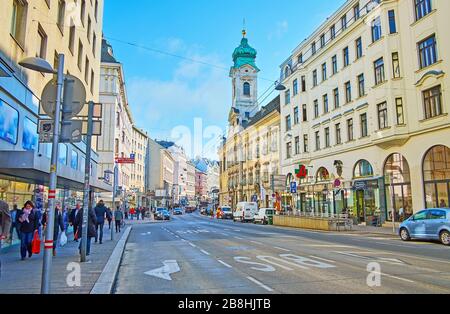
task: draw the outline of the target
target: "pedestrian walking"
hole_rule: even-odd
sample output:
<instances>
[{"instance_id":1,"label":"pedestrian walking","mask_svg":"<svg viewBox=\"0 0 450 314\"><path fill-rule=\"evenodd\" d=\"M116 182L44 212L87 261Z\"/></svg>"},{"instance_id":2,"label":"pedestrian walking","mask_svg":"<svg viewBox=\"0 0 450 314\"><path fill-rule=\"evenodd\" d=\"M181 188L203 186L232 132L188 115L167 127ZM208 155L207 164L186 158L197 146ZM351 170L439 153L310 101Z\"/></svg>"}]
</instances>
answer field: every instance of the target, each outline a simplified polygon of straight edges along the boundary
<instances>
[{"instance_id":1,"label":"pedestrian walking","mask_svg":"<svg viewBox=\"0 0 450 314\"><path fill-rule=\"evenodd\" d=\"M17 217L18 209L17 205L13 205L13 208L11 212L10 211L11 218L11 222L10 235L9 239L12 244L14 231L15 230L17 235L17 239L20 240L20 232L19 227L17 221Z\"/></svg>"},{"instance_id":2,"label":"pedestrian walking","mask_svg":"<svg viewBox=\"0 0 450 314\"><path fill-rule=\"evenodd\" d=\"M10 232L11 227L12 223L11 215L9 209L9 205L5 202L0 200L0 252L1 250L2 241L8 239L11 233ZM0 279L1 277L1 259L0 261Z\"/></svg>"},{"instance_id":3,"label":"pedestrian walking","mask_svg":"<svg viewBox=\"0 0 450 314\"><path fill-rule=\"evenodd\" d=\"M123 213L119 207L117 207L116 211L114 213L114 217L115 223L116 233L120 233L121 232L121 228L122 222L124 218L124 217Z\"/></svg>"},{"instance_id":4,"label":"pedestrian walking","mask_svg":"<svg viewBox=\"0 0 450 314\"><path fill-rule=\"evenodd\" d=\"M100 201L94 209L96 217L96 223L95 228L96 232L95 239L95 243L100 242L100 244L102 244L103 236L103 232L106 214L107 210L105 205L104 204L103 200L100 200Z\"/></svg>"},{"instance_id":5,"label":"pedestrian walking","mask_svg":"<svg viewBox=\"0 0 450 314\"><path fill-rule=\"evenodd\" d=\"M22 260L25 260L28 251L28 257L31 258L33 254L32 253L32 246L31 246L34 234L35 231L39 230L40 225L39 220L39 216L38 212L35 208L33 202L27 201L25 204L23 209L17 213L17 218L21 235L21 242L20 251Z\"/></svg>"},{"instance_id":6,"label":"pedestrian walking","mask_svg":"<svg viewBox=\"0 0 450 314\"><path fill-rule=\"evenodd\" d=\"M112 212L110 208L107 208L106 215L107 221L108 219L109 230L111 230L112 220L113 216L112 218Z\"/></svg>"},{"instance_id":7,"label":"pedestrian walking","mask_svg":"<svg viewBox=\"0 0 450 314\"><path fill-rule=\"evenodd\" d=\"M74 241L77 242L78 242L78 240L81 235L78 235L77 232L78 226L76 222L76 218L78 213L81 209L81 205L78 203L77 203L75 208L73 209L69 215L69 223L72 227L73 225Z\"/></svg>"},{"instance_id":8,"label":"pedestrian walking","mask_svg":"<svg viewBox=\"0 0 450 314\"><path fill-rule=\"evenodd\" d=\"M58 205L57 205L54 210L54 223L53 244L53 255L55 258L56 254L56 249L58 241L59 231L64 232L65 230L63 218L63 214L60 206ZM48 218L48 214L46 211L43 216L42 221L42 225L46 228L47 228Z\"/></svg>"},{"instance_id":9,"label":"pedestrian walking","mask_svg":"<svg viewBox=\"0 0 450 314\"><path fill-rule=\"evenodd\" d=\"M440 204L440 206L438 207L442 208L446 208L447 206L446 201L443 199L441 199Z\"/></svg>"},{"instance_id":10,"label":"pedestrian walking","mask_svg":"<svg viewBox=\"0 0 450 314\"><path fill-rule=\"evenodd\" d=\"M96 223L97 223L95 211L91 208L88 212L88 223L87 238L86 255L89 256L90 254L91 242L92 238L95 238L97 233L96 232ZM79 239L81 239L83 230L82 231L83 225L83 213L84 209L80 209L78 212L76 217L75 222L77 226L77 231ZM80 241L79 250L81 256L81 247L82 241Z\"/></svg>"}]
</instances>

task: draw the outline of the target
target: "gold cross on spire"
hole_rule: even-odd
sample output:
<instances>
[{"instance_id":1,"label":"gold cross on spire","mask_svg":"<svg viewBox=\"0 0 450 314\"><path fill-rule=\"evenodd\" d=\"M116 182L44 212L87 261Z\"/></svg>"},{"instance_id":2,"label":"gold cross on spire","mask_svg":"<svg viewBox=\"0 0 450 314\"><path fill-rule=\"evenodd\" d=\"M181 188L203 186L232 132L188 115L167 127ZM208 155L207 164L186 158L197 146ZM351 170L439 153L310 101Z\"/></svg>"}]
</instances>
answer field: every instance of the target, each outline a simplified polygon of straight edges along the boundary
<instances>
[{"instance_id":1,"label":"gold cross on spire","mask_svg":"<svg viewBox=\"0 0 450 314\"><path fill-rule=\"evenodd\" d=\"M245 26L246 22L244 17L243 23L243 27L242 34L245 39L247 33L246 30L246 24Z\"/></svg>"}]
</instances>

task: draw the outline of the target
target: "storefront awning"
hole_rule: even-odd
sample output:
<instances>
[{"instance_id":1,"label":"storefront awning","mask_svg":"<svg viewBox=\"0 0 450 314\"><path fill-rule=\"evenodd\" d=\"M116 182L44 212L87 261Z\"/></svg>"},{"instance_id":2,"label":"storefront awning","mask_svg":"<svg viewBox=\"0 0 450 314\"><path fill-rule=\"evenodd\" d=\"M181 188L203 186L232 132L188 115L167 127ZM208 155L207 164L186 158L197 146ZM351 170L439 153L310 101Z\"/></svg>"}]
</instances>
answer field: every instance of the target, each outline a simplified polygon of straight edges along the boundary
<instances>
[{"instance_id":1,"label":"storefront awning","mask_svg":"<svg viewBox=\"0 0 450 314\"><path fill-rule=\"evenodd\" d=\"M33 151L0 151L0 177L5 179L28 183L48 186L50 179L49 171L50 167L50 160L46 157L37 154ZM76 191L84 191L84 172L73 169L67 166L58 164L58 173L57 188L64 189L68 189ZM91 187L96 192L112 192L112 186L107 184L95 177L91 177Z\"/></svg>"}]
</instances>

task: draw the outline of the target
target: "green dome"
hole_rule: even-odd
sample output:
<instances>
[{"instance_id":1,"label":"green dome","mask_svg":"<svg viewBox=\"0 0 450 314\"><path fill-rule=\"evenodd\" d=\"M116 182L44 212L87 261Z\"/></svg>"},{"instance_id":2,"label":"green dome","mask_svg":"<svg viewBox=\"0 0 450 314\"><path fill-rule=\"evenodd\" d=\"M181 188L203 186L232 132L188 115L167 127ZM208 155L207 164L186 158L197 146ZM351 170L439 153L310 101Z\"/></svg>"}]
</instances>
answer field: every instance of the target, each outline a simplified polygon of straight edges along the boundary
<instances>
[{"instance_id":1,"label":"green dome","mask_svg":"<svg viewBox=\"0 0 450 314\"><path fill-rule=\"evenodd\" d=\"M244 65L250 65L255 68L258 69L256 66L255 61L257 55L257 51L248 44L248 39L244 37L245 38L242 38L240 46L236 48L233 54L234 67L239 68L243 66Z\"/></svg>"}]
</instances>

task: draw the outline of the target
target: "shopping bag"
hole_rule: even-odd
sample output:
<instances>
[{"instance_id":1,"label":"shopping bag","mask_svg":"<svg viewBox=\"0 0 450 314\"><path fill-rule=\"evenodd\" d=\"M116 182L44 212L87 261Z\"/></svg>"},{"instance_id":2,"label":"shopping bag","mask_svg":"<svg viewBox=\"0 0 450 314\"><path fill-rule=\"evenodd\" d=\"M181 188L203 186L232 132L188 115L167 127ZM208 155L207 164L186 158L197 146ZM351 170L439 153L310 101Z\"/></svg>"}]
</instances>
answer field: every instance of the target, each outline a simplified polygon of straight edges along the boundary
<instances>
[{"instance_id":1,"label":"shopping bag","mask_svg":"<svg viewBox=\"0 0 450 314\"><path fill-rule=\"evenodd\" d=\"M65 232L62 232L59 243L61 247L65 246L66 245L68 240Z\"/></svg>"},{"instance_id":2,"label":"shopping bag","mask_svg":"<svg viewBox=\"0 0 450 314\"><path fill-rule=\"evenodd\" d=\"M36 230L34 234L34 236L32 242L32 253L37 255L40 254L41 246L41 241L39 236L39 232Z\"/></svg>"}]
</instances>

